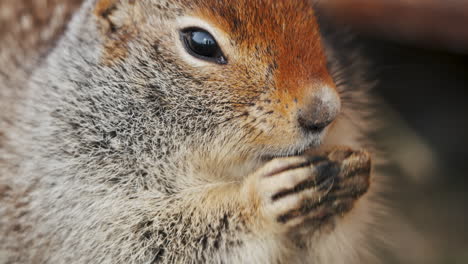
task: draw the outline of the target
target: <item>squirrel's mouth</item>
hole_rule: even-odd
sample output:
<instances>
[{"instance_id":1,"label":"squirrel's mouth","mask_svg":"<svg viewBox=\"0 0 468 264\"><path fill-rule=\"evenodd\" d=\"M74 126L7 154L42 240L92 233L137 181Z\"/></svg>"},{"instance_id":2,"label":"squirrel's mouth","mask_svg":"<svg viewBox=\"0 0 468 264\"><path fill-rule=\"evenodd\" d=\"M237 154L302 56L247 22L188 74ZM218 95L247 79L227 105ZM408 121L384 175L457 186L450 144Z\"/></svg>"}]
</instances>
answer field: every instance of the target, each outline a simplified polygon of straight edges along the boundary
<instances>
[{"instance_id":1,"label":"squirrel's mouth","mask_svg":"<svg viewBox=\"0 0 468 264\"><path fill-rule=\"evenodd\" d=\"M245 156L229 164L232 164L224 168L223 175L232 175L233 178L242 178L252 173L257 169L270 161L279 158L283 158L296 156L309 155L308 152L312 153L321 150L323 139L322 137L315 137L313 138L305 138L301 141L284 146L272 148L271 146L267 149L253 151L251 156Z\"/></svg>"},{"instance_id":2,"label":"squirrel's mouth","mask_svg":"<svg viewBox=\"0 0 468 264\"><path fill-rule=\"evenodd\" d=\"M279 153L275 154L270 154L262 155L261 158L262 161L268 161L272 160L276 158L283 158L296 156L300 156L304 154L307 150L302 150L304 151L296 151L288 153L283 154Z\"/></svg>"},{"instance_id":3,"label":"squirrel's mouth","mask_svg":"<svg viewBox=\"0 0 468 264\"><path fill-rule=\"evenodd\" d=\"M293 144L284 148L273 153L268 153L261 156L261 161L268 161L276 158L280 158L304 155L306 152L315 151L321 147L323 141L323 137L312 137L304 139L304 141L298 144Z\"/></svg>"}]
</instances>

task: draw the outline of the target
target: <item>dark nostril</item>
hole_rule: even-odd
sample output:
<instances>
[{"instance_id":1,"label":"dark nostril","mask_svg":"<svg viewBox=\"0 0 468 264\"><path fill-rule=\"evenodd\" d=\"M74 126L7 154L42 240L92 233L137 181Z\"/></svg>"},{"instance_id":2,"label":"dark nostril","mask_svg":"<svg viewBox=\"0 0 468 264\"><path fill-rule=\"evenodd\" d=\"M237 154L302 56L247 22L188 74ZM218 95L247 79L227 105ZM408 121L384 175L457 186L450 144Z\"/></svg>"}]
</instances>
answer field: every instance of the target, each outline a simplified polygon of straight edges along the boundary
<instances>
[{"instance_id":1,"label":"dark nostril","mask_svg":"<svg viewBox=\"0 0 468 264\"><path fill-rule=\"evenodd\" d=\"M319 133L323 131L332 121L332 120L321 121L311 120L306 119L301 116L299 116L298 121L299 124L304 130L316 133Z\"/></svg>"},{"instance_id":2,"label":"dark nostril","mask_svg":"<svg viewBox=\"0 0 468 264\"><path fill-rule=\"evenodd\" d=\"M298 110L297 115L297 124L305 133L320 133L335 120L340 111L341 106L339 97L337 93L325 87L317 90L312 94L304 97L301 106Z\"/></svg>"}]
</instances>

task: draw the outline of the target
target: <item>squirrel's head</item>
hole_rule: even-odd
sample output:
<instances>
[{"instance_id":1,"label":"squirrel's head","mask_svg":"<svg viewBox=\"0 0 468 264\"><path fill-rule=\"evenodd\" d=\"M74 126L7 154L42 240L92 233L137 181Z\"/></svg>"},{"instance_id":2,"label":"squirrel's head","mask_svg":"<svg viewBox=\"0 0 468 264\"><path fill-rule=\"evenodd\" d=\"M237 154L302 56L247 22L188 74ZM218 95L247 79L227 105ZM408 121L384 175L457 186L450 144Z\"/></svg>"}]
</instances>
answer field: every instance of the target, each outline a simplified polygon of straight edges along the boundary
<instances>
[{"instance_id":1,"label":"squirrel's head","mask_svg":"<svg viewBox=\"0 0 468 264\"><path fill-rule=\"evenodd\" d=\"M215 160L220 167L251 159L298 154L321 143L340 112L341 102L334 81L329 73L320 32L314 13L313 4L308 0L158 0L93 0L81 14L81 19L74 20L64 42L69 44L67 54L58 55L63 61L65 56L73 57L72 66L61 63L58 67L69 68L67 75L75 82L72 89L81 99L73 99L76 111L89 110L94 118L92 126L102 126L95 131L106 134L111 146L122 147L122 153L127 148L150 159L163 159L171 162L169 156L191 153ZM87 132L80 132L82 142L90 129L85 120L73 121L75 131L85 127ZM83 26L83 19L89 22L90 26ZM89 69L83 70L83 64L91 65ZM64 117L80 116L74 113Z\"/></svg>"}]
</instances>

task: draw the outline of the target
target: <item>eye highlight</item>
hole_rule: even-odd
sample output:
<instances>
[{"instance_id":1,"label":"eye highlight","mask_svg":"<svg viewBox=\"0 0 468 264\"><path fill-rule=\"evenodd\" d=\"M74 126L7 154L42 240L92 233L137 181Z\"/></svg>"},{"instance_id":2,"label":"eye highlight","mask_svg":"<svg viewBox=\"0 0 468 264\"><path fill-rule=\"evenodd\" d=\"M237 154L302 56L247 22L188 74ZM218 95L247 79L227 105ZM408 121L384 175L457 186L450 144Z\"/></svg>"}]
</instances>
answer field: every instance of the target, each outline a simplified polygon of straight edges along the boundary
<instances>
[{"instance_id":1,"label":"eye highlight","mask_svg":"<svg viewBox=\"0 0 468 264\"><path fill-rule=\"evenodd\" d=\"M215 39L211 34L204 30L199 28L188 28L181 30L181 39L186 50L189 54L199 59L220 64L227 64L227 61Z\"/></svg>"}]
</instances>

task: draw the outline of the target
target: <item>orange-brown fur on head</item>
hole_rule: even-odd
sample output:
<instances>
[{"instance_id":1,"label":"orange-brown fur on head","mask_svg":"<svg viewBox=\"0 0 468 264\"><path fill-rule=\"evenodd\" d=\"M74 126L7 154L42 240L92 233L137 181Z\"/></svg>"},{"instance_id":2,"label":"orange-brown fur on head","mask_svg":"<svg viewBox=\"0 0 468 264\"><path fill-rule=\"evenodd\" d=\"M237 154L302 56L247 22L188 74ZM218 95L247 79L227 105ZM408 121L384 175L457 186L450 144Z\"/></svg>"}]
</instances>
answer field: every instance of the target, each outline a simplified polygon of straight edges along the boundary
<instances>
[{"instance_id":1,"label":"orange-brown fur on head","mask_svg":"<svg viewBox=\"0 0 468 264\"><path fill-rule=\"evenodd\" d=\"M223 76L225 82L230 82L229 90L240 97L252 95L255 105L260 111L249 109L252 120L268 124L252 134L260 135L255 137L254 144L287 146L292 141L299 140L300 134L296 125L297 113L303 109L309 107L311 102L307 99L322 88L329 89L336 93L334 83L327 69L327 63L317 22L316 20L311 1L263 0L250 1L246 0L234 1L200 1L187 2L190 9L187 15L200 18L221 31L229 38L229 44L234 48L227 53L229 64L225 67L229 73L222 75L222 69L214 76ZM262 118L266 113L279 116L268 120ZM256 88L246 87L245 83L257 86Z\"/></svg>"},{"instance_id":2,"label":"orange-brown fur on head","mask_svg":"<svg viewBox=\"0 0 468 264\"><path fill-rule=\"evenodd\" d=\"M193 1L193 14L206 20L223 30L236 44L238 56L243 63L248 64L246 60L254 56L261 63L264 68L269 68L272 72L274 83L276 90L275 99L280 99L282 104L280 108L284 109L284 105L292 103L294 99L300 100L309 92L313 92L313 88L317 86L329 85L333 88L333 82L330 77L326 65L326 60L323 49L318 25L310 1L294 1L282 0L278 1L266 0L254 1L244 0L234 1Z\"/></svg>"}]
</instances>

